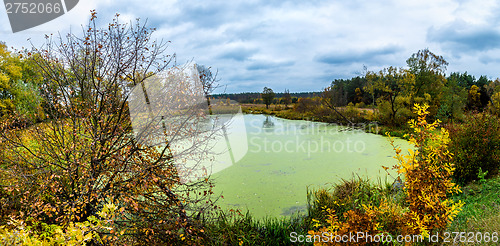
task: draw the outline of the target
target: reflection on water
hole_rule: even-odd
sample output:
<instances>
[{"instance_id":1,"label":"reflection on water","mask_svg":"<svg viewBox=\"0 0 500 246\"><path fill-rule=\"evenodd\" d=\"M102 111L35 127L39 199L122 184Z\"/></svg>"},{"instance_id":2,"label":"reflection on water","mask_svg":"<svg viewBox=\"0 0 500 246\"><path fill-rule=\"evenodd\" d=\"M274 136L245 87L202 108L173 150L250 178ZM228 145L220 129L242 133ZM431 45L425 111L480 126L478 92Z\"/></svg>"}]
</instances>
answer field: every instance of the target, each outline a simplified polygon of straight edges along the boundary
<instances>
[{"instance_id":1,"label":"reflection on water","mask_svg":"<svg viewBox=\"0 0 500 246\"><path fill-rule=\"evenodd\" d=\"M245 156L233 165L219 172L212 175L216 183L215 192L223 194L224 199L218 201L223 208L249 210L257 217L289 215L296 212L304 212L306 204L306 190L333 184L342 178L346 179L351 177L353 173L370 178L392 181L391 177L387 178L381 166L393 166L396 162L392 148L387 138L379 135L365 133L363 130L345 130L345 127L316 122L280 119L275 117L262 115L244 115L246 140L243 133L237 141L244 142L248 149ZM397 138L395 143L405 149L410 147L409 143Z\"/></svg>"},{"instance_id":2,"label":"reflection on water","mask_svg":"<svg viewBox=\"0 0 500 246\"><path fill-rule=\"evenodd\" d=\"M273 123L272 118L274 117L268 116L267 115L263 123L262 128L268 131L268 132L272 132L274 129L274 121Z\"/></svg>"}]
</instances>

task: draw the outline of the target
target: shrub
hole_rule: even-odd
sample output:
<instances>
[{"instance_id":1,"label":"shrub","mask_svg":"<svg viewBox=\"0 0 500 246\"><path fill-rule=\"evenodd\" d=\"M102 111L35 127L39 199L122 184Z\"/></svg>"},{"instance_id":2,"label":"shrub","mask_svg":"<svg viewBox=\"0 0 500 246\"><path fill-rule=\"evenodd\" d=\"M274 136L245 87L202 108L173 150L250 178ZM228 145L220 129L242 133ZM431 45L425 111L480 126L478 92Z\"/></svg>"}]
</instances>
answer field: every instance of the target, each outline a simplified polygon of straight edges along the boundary
<instances>
[{"instance_id":1,"label":"shrub","mask_svg":"<svg viewBox=\"0 0 500 246\"><path fill-rule=\"evenodd\" d=\"M455 124L447 126L452 140L450 146L450 150L454 155L455 171L454 176L457 181L461 183L467 183L478 178L478 172L480 167L483 171L488 171L489 177L498 173L500 165L500 123L498 117L483 113L467 116L465 121L462 125Z\"/></svg>"},{"instance_id":2,"label":"shrub","mask_svg":"<svg viewBox=\"0 0 500 246\"><path fill-rule=\"evenodd\" d=\"M404 175L404 184L403 188L405 199L405 204L398 203L394 197L384 195L371 197L366 195L365 189L352 189L360 186L348 181L337 187L333 194L328 195L323 192L317 193L316 204L326 204L322 208L326 219L319 217L311 219L319 229L308 231L312 236L321 237L326 234L332 237L345 235L351 233L364 232L371 235L415 235L419 234L427 238L431 232L443 231L458 213L463 205L461 201L455 202L447 197L448 195L460 192L459 187L451 181L453 170L451 159L451 155L448 150L449 137L447 132L444 128L440 133L436 133L435 129L439 122L428 124L426 120L428 105L420 106L416 105L414 109L419 118L409 122L414 131L410 138L410 142L415 145L416 150L409 150L409 155L402 155L400 147L395 147L391 138L391 143L395 149L398 162L394 167L400 173ZM355 198L346 200L349 203L354 200L353 206L339 216L339 212L346 207L345 198ZM317 215L317 206L309 214ZM324 245L336 244L334 241L324 242ZM359 197L352 196L356 194L365 194L364 196ZM372 243L370 242L357 242L361 245ZM323 245L322 241L317 245Z\"/></svg>"},{"instance_id":3,"label":"shrub","mask_svg":"<svg viewBox=\"0 0 500 246\"><path fill-rule=\"evenodd\" d=\"M498 116L500 116L500 92L497 92L491 96L491 100L488 105L489 112Z\"/></svg>"},{"instance_id":4,"label":"shrub","mask_svg":"<svg viewBox=\"0 0 500 246\"><path fill-rule=\"evenodd\" d=\"M357 108L365 108L366 106L364 102L358 102L360 103L356 103L355 106Z\"/></svg>"},{"instance_id":5,"label":"shrub","mask_svg":"<svg viewBox=\"0 0 500 246\"><path fill-rule=\"evenodd\" d=\"M314 191L308 191L308 216L307 223L309 228L318 229L309 231L309 234L318 236L327 233L332 236L360 232L366 232L367 234L374 235L381 233L396 235L401 233L403 222L401 215L404 209L398 192L392 188L391 184L373 184L369 179L363 179L358 177L347 180L343 180L339 183L333 186L331 190L322 188Z\"/></svg>"},{"instance_id":6,"label":"shrub","mask_svg":"<svg viewBox=\"0 0 500 246\"><path fill-rule=\"evenodd\" d=\"M318 195L318 204L327 201L332 204L323 206L323 218L318 219L312 218L312 227L317 230L309 230L310 237L319 237L324 238L324 236L330 237L330 243L322 239L322 242L315 243L315 245L331 245L336 243L333 242L337 235L343 236L360 232L371 235L379 235L383 234L401 235L404 224L401 214L403 214L404 208L393 199L389 199L386 197L376 197L381 199L377 201L368 199L351 199L352 204L339 203L339 200L334 193L330 193L330 199L326 200L319 200L325 197L326 193L320 189ZM340 212L343 208L351 206L356 203L356 208L350 209L344 212ZM372 245L372 243L360 240L358 245ZM372 191L378 190L374 188Z\"/></svg>"},{"instance_id":7,"label":"shrub","mask_svg":"<svg viewBox=\"0 0 500 246\"><path fill-rule=\"evenodd\" d=\"M121 24L116 17L106 28L96 28L96 13L92 11L90 21L82 36L70 34L60 39L48 39L43 49L33 49L31 56L43 79L40 87L47 88L45 95L53 109L47 112L48 121L28 128L17 129L11 126L16 119L9 117L0 123L0 146L2 150L0 164L1 185L0 200L0 226L6 223L2 219L17 217L25 221L62 226L85 221L96 214L107 202L119 204L123 211L115 222L116 227L127 232L119 238L124 245L195 244L204 234L199 219L201 215L215 207L209 197L213 194L211 180L207 178L184 182L182 176L191 170L187 167L177 169L176 163L183 161L173 159L174 148L169 140L182 136L186 139L202 132L189 126L206 118L201 108L191 107L185 112L188 117L175 115L176 120L163 124L163 135L171 135L168 141L152 124L140 130L140 134L134 134L132 120L134 116L127 100L134 97L132 88L144 82L147 77L156 82L155 73L167 72L170 57L165 53L166 43L151 40L152 30L139 22L129 25ZM164 87L160 89L177 95L179 105L190 105L191 98L182 93L192 93L184 78L175 83L176 88ZM188 151L182 151L182 158L197 158L203 156L208 138L201 139L197 137ZM150 107L149 116L174 117L170 112L152 112ZM142 90L146 98L154 98L151 93L147 94ZM175 129L172 134L165 129Z\"/></svg>"},{"instance_id":8,"label":"shrub","mask_svg":"<svg viewBox=\"0 0 500 246\"><path fill-rule=\"evenodd\" d=\"M395 104L395 112L392 111L392 107L390 102L385 100L379 99L377 104L378 106L378 121L382 123L387 124L394 126L403 126L413 114L405 105L407 104L409 98L403 97L397 97Z\"/></svg>"},{"instance_id":9,"label":"shrub","mask_svg":"<svg viewBox=\"0 0 500 246\"><path fill-rule=\"evenodd\" d=\"M294 106L294 110L298 112L303 113L314 110L315 108L319 107L321 103L320 101L313 98L299 98L297 102Z\"/></svg>"},{"instance_id":10,"label":"shrub","mask_svg":"<svg viewBox=\"0 0 500 246\"><path fill-rule=\"evenodd\" d=\"M38 245L42 246L57 245L86 245L87 241L101 244L105 243L108 244L113 243L115 232L111 226L115 217L119 210L114 204L108 202L98 214L99 219L92 215L87 221L74 223L72 222L64 227L54 224L36 223L30 226L26 225L25 221L11 220L8 226L0 226L0 241L1 245ZM101 237L98 232L108 234L105 236Z\"/></svg>"},{"instance_id":11,"label":"shrub","mask_svg":"<svg viewBox=\"0 0 500 246\"><path fill-rule=\"evenodd\" d=\"M380 199L383 197L381 196L385 191L380 187L378 187L370 183L370 180L365 179L359 178L353 178L349 180L343 180L339 183L333 186L331 190L324 188L312 191L308 191L308 214L309 218L314 218L322 223L327 220L328 215L325 211L325 209L330 209L334 210L337 216L341 216L346 212L353 209L362 209L364 204L372 204L379 205Z\"/></svg>"},{"instance_id":12,"label":"shrub","mask_svg":"<svg viewBox=\"0 0 500 246\"><path fill-rule=\"evenodd\" d=\"M399 164L395 166L399 173L404 174L404 190L406 195L409 211L403 215L405 222L405 227L404 231L412 235L420 234L426 237L433 231L443 231L458 213L463 205L463 202L455 202L447 197L450 195L461 192L459 187L451 179L453 172L452 155L448 152L449 135L446 129L441 128L441 132L436 132L436 128L439 124L439 120L433 123L427 123L426 118L429 113L427 105L420 106L415 104L414 111L418 116L417 120L412 119L409 123L414 132L410 136L409 141L415 146L415 150L410 149L408 155L402 155L400 147L394 147ZM391 138L391 143L394 145Z\"/></svg>"}]
</instances>

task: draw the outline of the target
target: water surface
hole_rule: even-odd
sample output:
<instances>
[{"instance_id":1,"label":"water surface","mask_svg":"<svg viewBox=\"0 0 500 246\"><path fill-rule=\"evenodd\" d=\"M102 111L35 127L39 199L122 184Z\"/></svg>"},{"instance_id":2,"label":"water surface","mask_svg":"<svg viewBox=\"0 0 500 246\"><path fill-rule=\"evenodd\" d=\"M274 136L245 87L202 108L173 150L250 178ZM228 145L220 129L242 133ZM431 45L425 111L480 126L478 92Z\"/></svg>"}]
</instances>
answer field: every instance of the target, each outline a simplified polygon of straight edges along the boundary
<instances>
[{"instance_id":1,"label":"water surface","mask_svg":"<svg viewBox=\"0 0 500 246\"><path fill-rule=\"evenodd\" d=\"M393 158L394 152L387 138L380 135L366 133L360 130L346 130L346 127L317 122L282 119L270 116L260 115L243 115L246 137L240 137L240 141L247 141L248 150L242 158L234 164L212 175L215 182L215 189L216 195L222 193L224 199L219 200L219 205L225 209L240 209L244 211L249 210L255 217L278 216L290 215L298 211L305 211L307 188L312 189L324 186L330 186L342 179L348 179L355 174L359 176L392 181L393 177L388 177L380 165L393 166L397 161ZM405 149L411 147L407 141L400 139L396 139L395 143Z\"/></svg>"}]
</instances>

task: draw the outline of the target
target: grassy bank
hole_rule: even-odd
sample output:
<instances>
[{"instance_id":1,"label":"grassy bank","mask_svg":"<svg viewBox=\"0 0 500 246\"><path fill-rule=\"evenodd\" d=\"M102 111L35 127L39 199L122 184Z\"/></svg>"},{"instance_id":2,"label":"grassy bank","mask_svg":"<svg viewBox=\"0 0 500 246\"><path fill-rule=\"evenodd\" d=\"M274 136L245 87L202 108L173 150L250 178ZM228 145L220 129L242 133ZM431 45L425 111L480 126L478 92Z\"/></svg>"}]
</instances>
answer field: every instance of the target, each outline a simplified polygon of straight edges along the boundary
<instances>
[{"instance_id":1,"label":"grassy bank","mask_svg":"<svg viewBox=\"0 0 500 246\"><path fill-rule=\"evenodd\" d=\"M309 228L306 217L300 216L294 216L282 218L268 218L259 220L253 217L250 212L242 213L234 211L220 212L214 221L207 223L207 232L210 238L209 245L269 245L269 246L290 245L290 233L294 232L298 235L306 235ZM304 245L313 245L311 244L301 244Z\"/></svg>"},{"instance_id":2,"label":"grassy bank","mask_svg":"<svg viewBox=\"0 0 500 246\"><path fill-rule=\"evenodd\" d=\"M448 229L449 232L467 232L467 238L474 234L473 242L459 242L463 245L476 245L478 244L475 238L477 233L478 239L482 233L483 237L482 245L498 245L499 241L486 243L483 238L487 233L491 235L495 232L500 235L500 197L499 193L500 189L500 175L486 180L481 180L478 182L474 182L464 187L461 194L455 196L455 200L461 200L465 202L465 205Z\"/></svg>"},{"instance_id":3,"label":"grassy bank","mask_svg":"<svg viewBox=\"0 0 500 246\"><path fill-rule=\"evenodd\" d=\"M411 130L405 126L390 126L381 124L375 120L377 112L375 109L368 108L344 107L338 107L342 111L341 113L351 120L352 124L345 121L341 116L331 111L329 115L317 115L311 111L301 112L294 110L294 106L276 105L277 104L270 105L268 109L264 104L241 104L242 112L249 114L261 114L272 115L281 118L293 120L306 120L319 122L339 124L349 126L356 126L364 128L367 132L381 135L385 135L387 131L392 136L400 138L407 139L407 135ZM376 127L362 127L368 124L375 126Z\"/></svg>"},{"instance_id":4,"label":"grassy bank","mask_svg":"<svg viewBox=\"0 0 500 246\"><path fill-rule=\"evenodd\" d=\"M308 210L306 216L295 216L284 218L268 218L261 220L255 219L250 212L243 214L232 211L220 214L216 220L207 224L207 230L213 240L209 245L312 245L312 243L298 242L298 235L307 235L308 231L316 229L314 221L324 222L327 218L325 208L334 208L340 215L350 209L362 209L363 204L380 205L376 202L385 199L392 199L398 204L403 204L402 192L392 184L382 183L374 184L368 180L354 178L349 180L345 180L331 187L326 187L308 192ZM497 193L500 189L500 176L496 177L462 187L463 192L452 197L456 201L460 200L466 203L462 210L444 232L462 232L484 235L489 234L491 239L494 232L500 233L500 197ZM483 238L480 245L498 245L498 241L486 243ZM477 241L466 243L458 241L459 245L479 245ZM443 245L457 245L451 236L449 243ZM445 238L440 238L443 243ZM391 245L400 245L396 243Z\"/></svg>"},{"instance_id":5,"label":"grassy bank","mask_svg":"<svg viewBox=\"0 0 500 246\"><path fill-rule=\"evenodd\" d=\"M207 230L213 240L209 245L312 245L312 243L298 242L298 235L307 235L308 230L315 230L314 221L324 221L328 218L324 208L334 208L340 215L350 209L361 209L364 204L380 205L376 202L385 199L392 199L399 204L403 204L402 191L392 184L380 183L374 184L368 180L355 177L349 180L344 180L337 184L308 192L308 210L306 216L295 216L284 218L268 218L261 220L255 219L250 212L243 214L233 211L220 214L216 220L207 224ZM482 182L475 182L461 188L463 193L453 196L453 200L466 202L463 209L445 231L450 233L457 232L464 232L484 235L489 234L491 239L492 232L500 233L500 197L497 193L500 189L500 177L497 176ZM486 243L483 238L482 245L498 245L498 241ZM478 245L477 241L469 243L463 243L459 241L459 245ZM450 242L443 245L457 245L457 243ZM446 238L440 238L441 242ZM452 241L453 237L448 239Z\"/></svg>"}]
</instances>

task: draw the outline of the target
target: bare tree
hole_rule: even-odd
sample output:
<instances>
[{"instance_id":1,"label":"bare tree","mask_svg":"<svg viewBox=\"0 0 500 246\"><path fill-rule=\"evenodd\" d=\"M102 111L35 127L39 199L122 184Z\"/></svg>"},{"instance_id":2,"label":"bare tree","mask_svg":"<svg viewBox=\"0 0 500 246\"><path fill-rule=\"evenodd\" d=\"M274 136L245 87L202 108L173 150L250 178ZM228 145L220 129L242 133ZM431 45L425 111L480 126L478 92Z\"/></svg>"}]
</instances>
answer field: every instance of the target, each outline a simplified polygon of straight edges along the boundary
<instances>
[{"instance_id":1,"label":"bare tree","mask_svg":"<svg viewBox=\"0 0 500 246\"><path fill-rule=\"evenodd\" d=\"M2 163L6 168L1 170L12 182L7 188L13 191L11 200L7 202L16 203L18 207L17 215L29 215L35 221L64 224L70 221L83 221L96 214L105 203L112 202L120 206L122 212L115 222L116 228L105 233L118 237L122 242L148 244L172 244L185 237L195 242L204 234L197 219L214 206L210 198L212 186L208 178L194 179L189 182L182 182L180 170L175 166L173 139L187 132L200 131L192 121L203 121L205 116L197 105L193 105L178 109L178 112L189 112L176 121L158 113L164 111L150 111L151 115L134 115L156 119L147 123L151 128L163 124L162 133L169 137L163 144L153 145L140 141L140 137L152 130L146 126L139 135L135 134L129 111L129 98L141 90L147 108L162 94L148 94L146 82L167 71L172 65L173 56L165 54L167 43L162 41L153 41L151 36L154 30L139 21L130 25L119 23L117 14L107 28L99 28L96 24L97 13L92 12L92 16L81 37L74 34L56 38L48 37L44 47L30 52L43 75L45 95L53 110L49 112L50 121L28 129L3 129L0 134L0 142L8 151L4 152ZM207 146L196 145L198 152L186 152L196 155ZM191 88L179 88L185 95L191 93Z\"/></svg>"},{"instance_id":2,"label":"bare tree","mask_svg":"<svg viewBox=\"0 0 500 246\"><path fill-rule=\"evenodd\" d=\"M213 91L219 87L217 76L218 75L218 71L217 70L214 74L211 70L211 67L206 67L202 65L196 65L197 71L198 69L199 76L207 102L210 112L211 114L210 96L213 92Z\"/></svg>"},{"instance_id":3,"label":"bare tree","mask_svg":"<svg viewBox=\"0 0 500 246\"><path fill-rule=\"evenodd\" d=\"M329 108L333 110L345 120L353 126L353 122L346 117L338 110L336 104L337 106L339 99L337 98L342 97L341 93L339 96L339 90L337 90L333 86L325 88L321 96L322 100L323 103Z\"/></svg>"}]
</instances>

